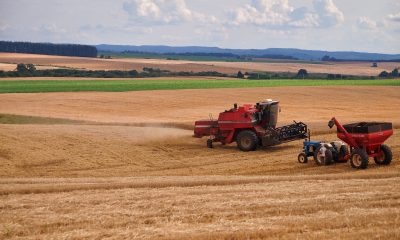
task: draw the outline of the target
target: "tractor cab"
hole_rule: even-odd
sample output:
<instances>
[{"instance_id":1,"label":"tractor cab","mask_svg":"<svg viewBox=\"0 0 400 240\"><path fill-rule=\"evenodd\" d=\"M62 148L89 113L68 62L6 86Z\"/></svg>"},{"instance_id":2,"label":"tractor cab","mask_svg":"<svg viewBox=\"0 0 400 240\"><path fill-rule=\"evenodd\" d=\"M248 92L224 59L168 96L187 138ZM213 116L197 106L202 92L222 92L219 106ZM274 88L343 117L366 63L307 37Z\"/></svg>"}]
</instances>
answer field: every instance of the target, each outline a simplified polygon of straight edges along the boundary
<instances>
[{"instance_id":1,"label":"tractor cab","mask_svg":"<svg viewBox=\"0 0 400 240\"><path fill-rule=\"evenodd\" d=\"M257 110L256 115L256 119L260 125L261 126L266 129L271 127L275 128L277 124L279 111L280 111L279 107L279 103L278 101L274 101L269 99L263 102L260 102L256 104L256 108Z\"/></svg>"}]
</instances>

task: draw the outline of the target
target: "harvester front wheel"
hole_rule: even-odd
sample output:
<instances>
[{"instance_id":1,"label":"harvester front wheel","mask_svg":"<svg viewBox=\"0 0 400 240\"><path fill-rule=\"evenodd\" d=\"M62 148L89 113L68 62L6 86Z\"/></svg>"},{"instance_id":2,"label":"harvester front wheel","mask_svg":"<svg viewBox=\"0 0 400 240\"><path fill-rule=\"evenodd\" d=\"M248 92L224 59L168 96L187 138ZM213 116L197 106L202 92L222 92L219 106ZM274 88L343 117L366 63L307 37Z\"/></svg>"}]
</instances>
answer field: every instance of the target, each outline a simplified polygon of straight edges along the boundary
<instances>
[{"instance_id":1,"label":"harvester front wheel","mask_svg":"<svg viewBox=\"0 0 400 240\"><path fill-rule=\"evenodd\" d=\"M304 153L300 153L298 156L298 162L304 164L306 164L308 161L307 155Z\"/></svg>"},{"instance_id":2,"label":"harvester front wheel","mask_svg":"<svg viewBox=\"0 0 400 240\"><path fill-rule=\"evenodd\" d=\"M358 169L366 169L368 166L368 158L369 158L367 153L366 150L358 148L357 148L355 149L354 149L351 155L350 162L352 167Z\"/></svg>"},{"instance_id":3,"label":"harvester front wheel","mask_svg":"<svg viewBox=\"0 0 400 240\"><path fill-rule=\"evenodd\" d=\"M381 165L389 165L391 163L393 154L392 153L391 149L386 145L382 144L380 148L381 148L381 155L377 157L374 157L374 160L376 164Z\"/></svg>"},{"instance_id":4,"label":"harvester front wheel","mask_svg":"<svg viewBox=\"0 0 400 240\"><path fill-rule=\"evenodd\" d=\"M320 151L321 147L318 147L314 154L314 159L317 165L328 165L332 164L333 160L333 155L331 150L330 149L326 149L325 153L325 157L322 157L321 153Z\"/></svg>"},{"instance_id":5,"label":"harvester front wheel","mask_svg":"<svg viewBox=\"0 0 400 240\"><path fill-rule=\"evenodd\" d=\"M237 136L237 142L238 148L242 151L249 152L247 151L252 151L256 150L259 141L257 136L253 131L245 130L243 131L241 131Z\"/></svg>"}]
</instances>

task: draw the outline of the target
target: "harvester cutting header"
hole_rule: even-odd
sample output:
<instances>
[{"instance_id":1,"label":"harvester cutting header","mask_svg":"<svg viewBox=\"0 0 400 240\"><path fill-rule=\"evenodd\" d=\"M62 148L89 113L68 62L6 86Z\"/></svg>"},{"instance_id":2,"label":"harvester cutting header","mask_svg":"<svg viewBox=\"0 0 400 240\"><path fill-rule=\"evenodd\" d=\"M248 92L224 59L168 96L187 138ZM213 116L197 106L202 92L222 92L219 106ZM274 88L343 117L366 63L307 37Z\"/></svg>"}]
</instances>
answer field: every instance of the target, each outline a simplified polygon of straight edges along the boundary
<instances>
[{"instance_id":1,"label":"harvester cutting header","mask_svg":"<svg viewBox=\"0 0 400 240\"><path fill-rule=\"evenodd\" d=\"M194 137L201 138L206 136L210 138L207 141L207 147L212 148L214 142L219 142L223 144L229 144L236 141L239 149L243 151L254 151L260 146L271 146L283 143L307 138L307 125L301 122L295 122L288 126L277 127L278 114L280 113L279 102L268 99L268 100L257 103L255 105L247 104L239 107L235 103L233 108L220 113L218 120L209 119L209 120L195 121Z\"/></svg>"}]
</instances>

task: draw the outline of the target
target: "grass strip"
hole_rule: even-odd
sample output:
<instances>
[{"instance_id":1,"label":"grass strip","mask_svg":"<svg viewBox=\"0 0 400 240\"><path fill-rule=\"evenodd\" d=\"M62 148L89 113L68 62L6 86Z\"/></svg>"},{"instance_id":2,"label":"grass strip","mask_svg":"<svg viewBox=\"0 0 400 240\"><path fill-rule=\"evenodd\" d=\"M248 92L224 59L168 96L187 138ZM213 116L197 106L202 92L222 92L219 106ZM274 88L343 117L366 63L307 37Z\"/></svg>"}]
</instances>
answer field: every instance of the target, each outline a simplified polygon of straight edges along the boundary
<instances>
[{"instance_id":1,"label":"grass strip","mask_svg":"<svg viewBox=\"0 0 400 240\"><path fill-rule=\"evenodd\" d=\"M153 90L169 90L192 89L237 88L264 87L304 86L400 86L400 79L380 80L250 80L228 79L219 80L201 79L158 80L135 79L131 80L58 80L28 80L0 81L0 93L29 93L52 92L85 92L89 91L106 92L146 91Z\"/></svg>"}]
</instances>

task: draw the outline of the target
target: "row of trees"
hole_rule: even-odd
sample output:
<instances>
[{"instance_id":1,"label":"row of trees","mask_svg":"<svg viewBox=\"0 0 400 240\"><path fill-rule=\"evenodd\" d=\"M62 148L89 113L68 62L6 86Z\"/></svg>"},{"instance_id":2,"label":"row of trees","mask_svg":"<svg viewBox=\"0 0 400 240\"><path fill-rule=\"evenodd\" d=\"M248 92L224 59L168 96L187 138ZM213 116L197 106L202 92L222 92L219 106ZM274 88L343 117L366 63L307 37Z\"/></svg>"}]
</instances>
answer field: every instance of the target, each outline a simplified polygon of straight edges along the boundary
<instances>
[{"instance_id":1,"label":"row of trees","mask_svg":"<svg viewBox=\"0 0 400 240\"><path fill-rule=\"evenodd\" d=\"M111 55L107 55L102 54L98 57L100 58L105 59L112 59Z\"/></svg>"},{"instance_id":2,"label":"row of trees","mask_svg":"<svg viewBox=\"0 0 400 240\"><path fill-rule=\"evenodd\" d=\"M248 54L243 55L230 53L220 53L198 52L192 53L194 52L176 53L172 52L168 53L143 52L141 51L124 51L120 54L125 55L142 55L144 56L149 55L162 56L166 56L171 60L179 59L179 57L206 57L235 59L248 61L252 61L255 58L259 59L260 58L283 59L294 60L298 60L298 59L291 56L290 56L275 54L254 55Z\"/></svg>"},{"instance_id":3,"label":"row of trees","mask_svg":"<svg viewBox=\"0 0 400 240\"><path fill-rule=\"evenodd\" d=\"M236 77L239 78L259 79L263 79L280 78L280 77L287 78L294 78L305 79L309 77L309 75L306 69L300 69L296 75L289 73L274 73L270 74L266 73L249 73L247 72L243 74L241 71L238 72Z\"/></svg>"},{"instance_id":4,"label":"row of trees","mask_svg":"<svg viewBox=\"0 0 400 240\"><path fill-rule=\"evenodd\" d=\"M70 56L87 57L97 57L97 48L93 46L86 45L68 44L60 44L42 43L22 42L0 41L0 52L19 53L39 54L50 55Z\"/></svg>"},{"instance_id":5,"label":"row of trees","mask_svg":"<svg viewBox=\"0 0 400 240\"><path fill-rule=\"evenodd\" d=\"M116 70L110 71L93 71L87 70L65 69L57 69L37 70L34 65L30 64L21 64L23 63L17 65L16 71L0 71L0 77L80 77L103 78L137 78L158 77L181 76L205 76L224 77L228 77L228 75L223 73L215 72L172 72L165 70L161 70L157 68L143 68L143 72L139 72L135 70L127 71L120 71Z\"/></svg>"},{"instance_id":6,"label":"row of trees","mask_svg":"<svg viewBox=\"0 0 400 240\"><path fill-rule=\"evenodd\" d=\"M245 78L257 80L258 79L332 79L330 80L339 79L365 79L365 76L360 76L336 74L310 73L305 69L300 69L297 73L283 72L247 72L243 73L240 71L234 76L213 71L203 72L187 72L183 71L179 72L173 72L166 70L162 70L158 68L152 68L144 67L141 73L135 70L127 71L120 71L116 70L112 71L95 71L71 69L59 69L37 70L33 64L21 64L23 63L17 65L16 71L0 71L0 77L81 77L104 78L135 78L158 77L190 76L203 76L226 77L235 77L243 79ZM391 78L400 77L398 69L394 69L391 73L383 72L378 77L385 78ZM375 77L370 77L370 79L375 79Z\"/></svg>"},{"instance_id":7,"label":"row of trees","mask_svg":"<svg viewBox=\"0 0 400 240\"><path fill-rule=\"evenodd\" d=\"M337 61L337 59L333 57L331 57L327 55L326 55L322 57L321 60L322 61Z\"/></svg>"},{"instance_id":8,"label":"row of trees","mask_svg":"<svg viewBox=\"0 0 400 240\"><path fill-rule=\"evenodd\" d=\"M254 79L257 76L258 79L260 79L260 73L248 73L247 71L244 75L241 71L239 71L236 77L239 78L250 78ZM304 79L308 77L308 73L306 69L300 69L295 77L292 73L292 78L296 77L297 78ZM273 73L277 76L279 76L279 74L277 73ZM265 76L265 73L261 73L262 76Z\"/></svg>"},{"instance_id":9,"label":"row of trees","mask_svg":"<svg viewBox=\"0 0 400 240\"><path fill-rule=\"evenodd\" d=\"M395 68L392 72L382 71L379 75L379 77L384 78L395 78L400 77L400 76L398 68Z\"/></svg>"},{"instance_id":10,"label":"row of trees","mask_svg":"<svg viewBox=\"0 0 400 240\"><path fill-rule=\"evenodd\" d=\"M236 76L238 78L244 78L253 80L272 79L326 79L330 80L343 79L355 79L353 80L361 79L367 79L365 78L374 79L376 78L372 76L371 77L361 76L349 75L337 74L315 73L310 73L305 69L300 69L297 73L285 72L250 72L241 73L243 72L239 71Z\"/></svg>"}]
</instances>

